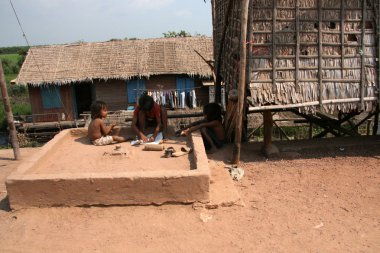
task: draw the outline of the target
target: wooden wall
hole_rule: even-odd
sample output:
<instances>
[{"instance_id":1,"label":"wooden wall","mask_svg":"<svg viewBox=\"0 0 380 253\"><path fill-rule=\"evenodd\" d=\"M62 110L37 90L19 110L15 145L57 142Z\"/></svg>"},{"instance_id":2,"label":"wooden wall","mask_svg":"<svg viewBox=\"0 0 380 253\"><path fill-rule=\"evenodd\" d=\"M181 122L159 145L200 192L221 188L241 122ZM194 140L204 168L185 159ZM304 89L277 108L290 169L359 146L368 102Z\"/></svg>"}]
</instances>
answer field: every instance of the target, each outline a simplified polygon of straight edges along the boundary
<instances>
[{"instance_id":1,"label":"wooden wall","mask_svg":"<svg viewBox=\"0 0 380 253\"><path fill-rule=\"evenodd\" d=\"M74 120L73 101L72 87L68 85L65 86L60 86L59 88L61 99L63 104L62 108L44 109L42 102L41 92L39 87L28 86L30 102L31 103L32 113L34 115L34 122L42 122L57 121L58 119L56 114L59 113L61 117L60 120L63 120L62 114L65 114L65 120ZM43 114L45 115L38 115Z\"/></svg>"},{"instance_id":2,"label":"wooden wall","mask_svg":"<svg viewBox=\"0 0 380 253\"><path fill-rule=\"evenodd\" d=\"M127 93L126 82L123 80L114 80L104 81L100 80L95 82L94 81L95 89L95 94L96 100L100 100L105 102L108 106L108 110L112 111L119 110L127 110Z\"/></svg>"},{"instance_id":3,"label":"wooden wall","mask_svg":"<svg viewBox=\"0 0 380 253\"><path fill-rule=\"evenodd\" d=\"M63 104L63 108L45 109L43 107L40 87L28 86L31 108L32 106L32 114L36 115L34 118L35 122L41 122L58 121L57 114L58 112L61 116L60 120L62 120L62 113L65 114L65 120L74 120L74 109L73 107L75 104L74 100L73 87L69 85L59 86L61 98ZM104 81L98 80L94 81L95 99L106 102L110 111L121 110L126 110L128 105L126 80L114 80ZM171 75L162 75L160 76L153 76L146 80L145 79L146 89L159 89L159 85L163 85L163 89L176 89L176 77L186 77L186 75L181 76ZM197 104L201 107L209 102L209 90L208 86L202 86L202 79L195 78L195 90L197 98ZM45 114L43 115L37 115L39 114Z\"/></svg>"}]
</instances>

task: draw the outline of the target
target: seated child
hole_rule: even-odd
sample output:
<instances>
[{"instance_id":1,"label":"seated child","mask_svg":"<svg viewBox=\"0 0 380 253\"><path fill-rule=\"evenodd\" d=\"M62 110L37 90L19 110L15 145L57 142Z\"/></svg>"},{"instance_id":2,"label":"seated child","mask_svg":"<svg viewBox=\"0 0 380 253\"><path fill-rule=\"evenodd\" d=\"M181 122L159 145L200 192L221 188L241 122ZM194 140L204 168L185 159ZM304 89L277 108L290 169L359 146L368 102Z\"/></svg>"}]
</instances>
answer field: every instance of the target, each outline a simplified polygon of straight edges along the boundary
<instances>
[{"instance_id":1,"label":"seated child","mask_svg":"<svg viewBox=\"0 0 380 253\"><path fill-rule=\"evenodd\" d=\"M159 132L162 131L165 135L167 128L167 114L166 109L161 107L154 101L152 97L144 94L139 98L138 104L133 114L132 128L136 133L139 138L145 142L150 142L155 140ZM154 129L153 135L148 139L146 136L147 133L145 132L147 127L153 127Z\"/></svg>"},{"instance_id":2,"label":"seated child","mask_svg":"<svg viewBox=\"0 0 380 253\"><path fill-rule=\"evenodd\" d=\"M205 147L207 153L211 154L217 151L217 149L222 147L225 139L225 132L222 123L222 117L221 108L219 104L215 103L210 103L205 105L203 109L204 119L193 123L188 126L183 130L182 129L181 135L185 136L192 132L193 132L199 129L201 130L201 132Z\"/></svg>"},{"instance_id":3,"label":"seated child","mask_svg":"<svg viewBox=\"0 0 380 253\"><path fill-rule=\"evenodd\" d=\"M116 124L111 124L107 127L103 121L107 116L108 113L107 106L104 101L97 101L91 105L91 116L92 120L88 127L88 137L93 144L99 146L106 145L110 144L114 142L123 142L127 140L123 137L115 135L111 136L109 135Z\"/></svg>"}]
</instances>

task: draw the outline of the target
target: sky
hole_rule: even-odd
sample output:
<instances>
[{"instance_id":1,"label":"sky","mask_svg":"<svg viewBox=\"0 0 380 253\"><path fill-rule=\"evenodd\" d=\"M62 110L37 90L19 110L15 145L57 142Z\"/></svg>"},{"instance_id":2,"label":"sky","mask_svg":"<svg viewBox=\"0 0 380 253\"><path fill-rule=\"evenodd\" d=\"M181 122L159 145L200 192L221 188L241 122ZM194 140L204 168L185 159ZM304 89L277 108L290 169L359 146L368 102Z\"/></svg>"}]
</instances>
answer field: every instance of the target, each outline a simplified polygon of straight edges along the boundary
<instances>
[{"instance_id":1,"label":"sky","mask_svg":"<svg viewBox=\"0 0 380 253\"><path fill-rule=\"evenodd\" d=\"M30 45L46 45L72 43L80 41L88 42L107 41L111 39L138 38L154 38L163 37L163 32L185 30L193 35L198 34L212 36L211 0L188 0L11 0L14 6ZM9 0L0 0L0 47L15 46L22 46L27 45L25 41Z\"/></svg>"}]
</instances>

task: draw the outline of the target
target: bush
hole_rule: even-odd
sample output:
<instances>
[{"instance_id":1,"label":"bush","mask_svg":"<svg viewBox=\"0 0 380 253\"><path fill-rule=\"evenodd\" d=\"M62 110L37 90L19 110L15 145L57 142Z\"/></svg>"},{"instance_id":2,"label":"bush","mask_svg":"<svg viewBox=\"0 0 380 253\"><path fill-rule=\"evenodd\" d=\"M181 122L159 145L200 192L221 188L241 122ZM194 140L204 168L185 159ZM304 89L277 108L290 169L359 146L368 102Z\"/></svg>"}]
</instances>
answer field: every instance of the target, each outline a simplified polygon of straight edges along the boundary
<instances>
[{"instance_id":1,"label":"bush","mask_svg":"<svg viewBox=\"0 0 380 253\"><path fill-rule=\"evenodd\" d=\"M12 111L14 116L21 115L27 115L31 114L31 108L30 104L13 104L12 107ZM8 127L6 115L3 104L1 104L0 107L0 131L5 131L7 128Z\"/></svg>"}]
</instances>

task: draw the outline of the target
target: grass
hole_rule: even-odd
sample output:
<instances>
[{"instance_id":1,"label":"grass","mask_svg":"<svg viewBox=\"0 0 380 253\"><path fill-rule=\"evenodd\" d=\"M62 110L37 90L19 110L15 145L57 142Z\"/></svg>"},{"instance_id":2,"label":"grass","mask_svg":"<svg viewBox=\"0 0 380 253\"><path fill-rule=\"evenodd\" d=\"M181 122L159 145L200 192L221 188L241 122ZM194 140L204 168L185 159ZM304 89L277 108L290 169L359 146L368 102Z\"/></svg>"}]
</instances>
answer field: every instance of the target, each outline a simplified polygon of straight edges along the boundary
<instances>
[{"instance_id":1,"label":"grass","mask_svg":"<svg viewBox=\"0 0 380 253\"><path fill-rule=\"evenodd\" d=\"M6 75L5 76L5 80L7 85L10 85L11 81L11 80L16 79L18 74L8 74Z\"/></svg>"},{"instance_id":2,"label":"grass","mask_svg":"<svg viewBox=\"0 0 380 253\"><path fill-rule=\"evenodd\" d=\"M3 60L7 60L17 63L18 61L21 57L19 54L0 54L0 59Z\"/></svg>"},{"instance_id":3,"label":"grass","mask_svg":"<svg viewBox=\"0 0 380 253\"><path fill-rule=\"evenodd\" d=\"M30 104L18 103L16 104L12 104L12 111L14 116L19 115L27 115L31 114L31 106ZM7 128L7 121L3 103L0 106L0 129L1 131L5 131Z\"/></svg>"}]
</instances>

